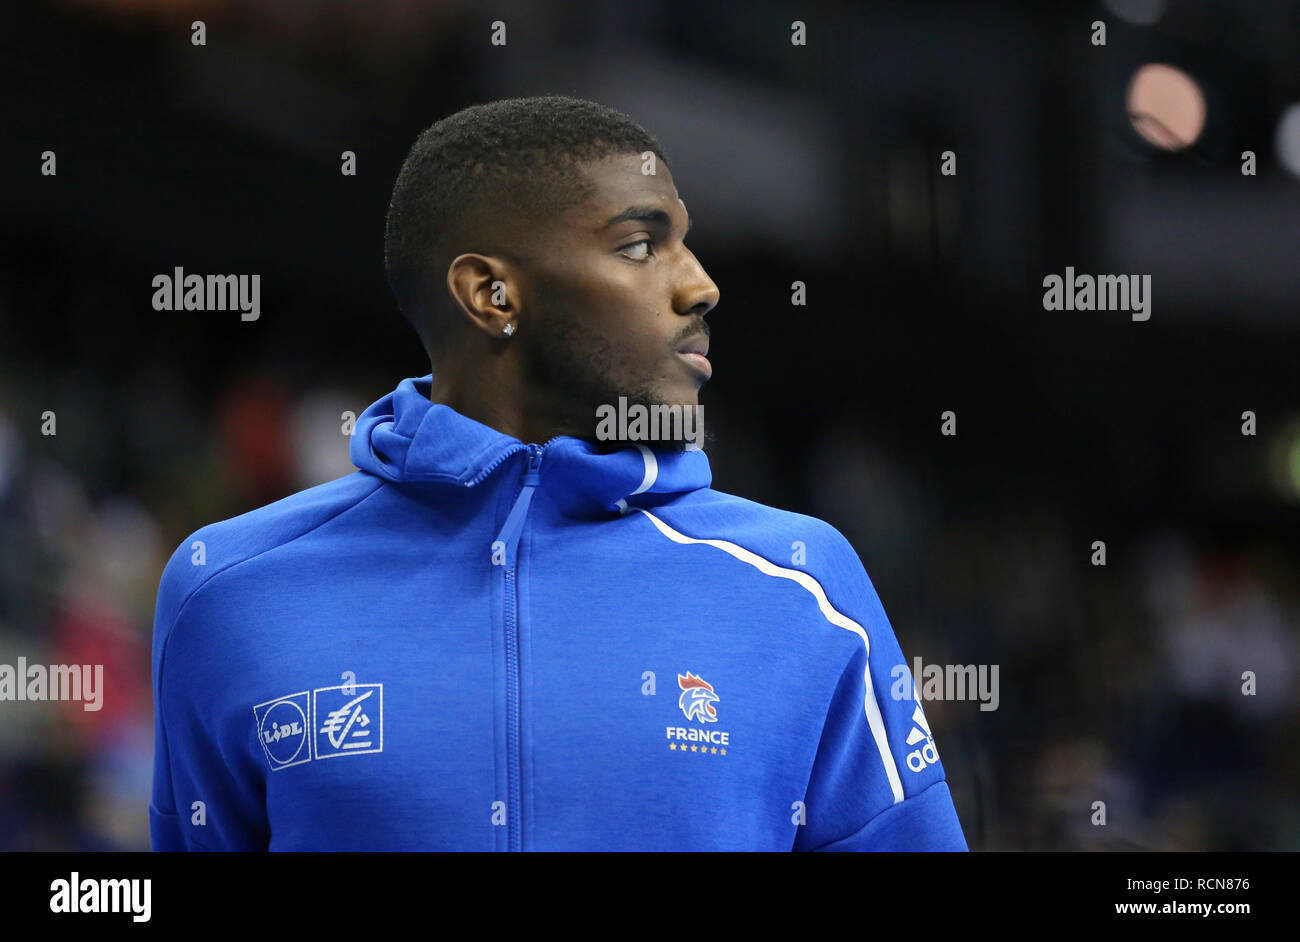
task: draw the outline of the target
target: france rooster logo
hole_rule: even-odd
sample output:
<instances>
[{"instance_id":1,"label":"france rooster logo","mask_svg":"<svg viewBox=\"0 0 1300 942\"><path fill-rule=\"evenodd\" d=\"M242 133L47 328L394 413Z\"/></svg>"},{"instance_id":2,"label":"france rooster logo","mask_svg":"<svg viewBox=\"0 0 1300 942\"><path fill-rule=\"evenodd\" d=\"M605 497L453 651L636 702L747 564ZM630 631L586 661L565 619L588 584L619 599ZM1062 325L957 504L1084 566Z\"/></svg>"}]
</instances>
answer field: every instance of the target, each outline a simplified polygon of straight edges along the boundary
<instances>
[{"instance_id":1,"label":"france rooster logo","mask_svg":"<svg viewBox=\"0 0 1300 942\"><path fill-rule=\"evenodd\" d=\"M683 691L679 699L679 705L687 719L698 718L701 722L710 723L717 722L717 714L713 704L719 700L711 685L700 677L689 672L683 677L680 673L677 678L679 686Z\"/></svg>"}]
</instances>

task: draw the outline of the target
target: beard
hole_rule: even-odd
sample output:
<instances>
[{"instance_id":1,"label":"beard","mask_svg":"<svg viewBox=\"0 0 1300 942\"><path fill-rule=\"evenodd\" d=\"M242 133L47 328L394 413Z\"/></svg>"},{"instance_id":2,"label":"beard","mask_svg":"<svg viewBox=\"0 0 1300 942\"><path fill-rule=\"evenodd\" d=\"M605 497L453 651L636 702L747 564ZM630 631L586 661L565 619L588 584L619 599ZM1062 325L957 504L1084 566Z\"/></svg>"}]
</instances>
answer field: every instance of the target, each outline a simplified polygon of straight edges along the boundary
<instances>
[{"instance_id":1,"label":"beard","mask_svg":"<svg viewBox=\"0 0 1300 942\"><path fill-rule=\"evenodd\" d=\"M549 304L533 321L531 340L524 348L526 366L531 380L563 403L580 427L575 436L589 440L603 450L615 450L635 444L645 444L672 450L683 450L687 442L683 440L661 440L651 442L597 438L597 406L607 405L617 408L620 398L625 398L628 407L638 405L646 407L674 405L655 392L654 376L637 367L605 337L593 334L569 308Z\"/></svg>"}]
</instances>

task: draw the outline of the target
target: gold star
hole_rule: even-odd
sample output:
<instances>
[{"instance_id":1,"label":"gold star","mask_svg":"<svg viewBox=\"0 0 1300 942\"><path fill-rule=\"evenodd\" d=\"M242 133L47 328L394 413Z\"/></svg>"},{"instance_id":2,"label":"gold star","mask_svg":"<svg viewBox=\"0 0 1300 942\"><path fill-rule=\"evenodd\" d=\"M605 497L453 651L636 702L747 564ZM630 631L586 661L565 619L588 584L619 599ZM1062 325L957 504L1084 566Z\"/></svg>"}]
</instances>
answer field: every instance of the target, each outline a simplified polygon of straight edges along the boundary
<instances>
[{"instance_id":1,"label":"gold star","mask_svg":"<svg viewBox=\"0 0 1300 942\"><path fill-rule=\"evenodd\" d=\"M726 750L725 747L720 750L720 753L724 755L726 754Z\"/></svg>"},{"instance_id":2,"label":"gold star","mask_svg":"<svg viewBox=\"0 0 1300 942\"><path fill-rule=\"evenodd\" d=\"M675 741L674 743L670 743L670 750L675 750L677 747Z\"/></svg>"},{"instance_id":3,"label":"gold star","mask_svg":"<svg viewBox=\"0 0 1300 942\"><path fill-rule=\"evenodd\" d=\"M697 746L693 744L691 747L691 751L697 751Z\"/></svg>"},{"instance_id":4,"label":"gold star","mask_svg":"<svg viewBox=\"0 0 1300 942\"><path fill-rule=\"evenodd\" d=\"M710 751L712 752L710 753L716 754L718 751L717 747L712 747Z\"/></svg>"}]
</instances>

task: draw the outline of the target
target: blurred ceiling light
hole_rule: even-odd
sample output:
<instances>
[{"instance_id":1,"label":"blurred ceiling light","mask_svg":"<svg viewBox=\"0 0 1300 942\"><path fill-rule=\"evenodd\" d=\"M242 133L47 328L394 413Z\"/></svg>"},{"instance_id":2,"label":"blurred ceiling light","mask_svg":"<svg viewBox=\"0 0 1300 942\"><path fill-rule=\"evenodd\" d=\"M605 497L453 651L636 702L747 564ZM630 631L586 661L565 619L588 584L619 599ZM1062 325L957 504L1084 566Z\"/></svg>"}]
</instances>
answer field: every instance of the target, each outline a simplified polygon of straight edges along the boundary
<instances>
[{"instance_id":1,"label":"blurred ceiling light","mask_svg":"<svg viewBox=\"0 0 1300 942\"><path fill-rule=\"evenodd\" d=\"M1284 424L1269 440L1269 476L1276 492L1285 499L1292 501L1300 501L1300 416L1294 416Z\"/></svg>"},{"instance_id":2,"label":"blurred ceiling light","mask_svg":"<svg viewBox=\"0 0 1300 942\"><path fill-rule=\"evenodd\" d=\"M1275 137L1275 147L1279 160L1294 174L1300 177L1300 104L1292 104L1286 108L1278 122Z\"/></svg>"},{"instance_id":3,"label":"blurred ceiling light","mask_svg":"<svg viewBox=\"0 0 1300 942\"><path fill-rule=\"evenodd\" d=\"M1183 149L1194 143L1204 128L1206 117L1205 99L1197 83L1183 71L1167 64L1151 63L1138 69L1130 83L1127 94L1128 113L1136 131L1151 144L1165 150L1175 151Z\"/></svg>"},{"instance_id":4,"label":"blurred ceiling light","mask_svg":"<svg viewBox=\"0 0 1300 942\"><path fill-rule=\"evenodd\" d=\"M1117 17L1135 25L1146 26L1152 25L1160 19L1164 12L1166 4L1164 0L1103 0L1103 5Z\"/></svg>"},{"instance_id":5,"label":"blurred ceiling light","mask_svg":"<svg viewBox=\"0 0 1300 942\"><path fill-rule=\"evenodd\" d=\"M1291 442L1287 453L1288 461L1289 481L1292 491L1292 497L1300 493L1300 437L1296 437Z\"/></svg>"}]
</instances>

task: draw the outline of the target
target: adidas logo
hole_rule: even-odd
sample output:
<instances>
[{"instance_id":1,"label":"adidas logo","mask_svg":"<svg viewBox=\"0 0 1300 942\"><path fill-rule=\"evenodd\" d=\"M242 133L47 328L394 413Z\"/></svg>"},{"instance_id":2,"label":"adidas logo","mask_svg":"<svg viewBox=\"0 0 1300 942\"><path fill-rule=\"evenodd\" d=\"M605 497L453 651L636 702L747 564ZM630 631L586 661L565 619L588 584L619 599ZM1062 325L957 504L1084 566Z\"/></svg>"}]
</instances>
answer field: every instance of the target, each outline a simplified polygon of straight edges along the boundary
<instances>
[{"instance_id":1,"label":"adidas logo","mask_svg":"<svg viewBox=\"0 0 1300 942\"><path fill-rule=\"evenodd\" d=\"M908 753L906 760L909 769L919 773L930 765L937 763L939 759L931 731L919 701L912 716L912 720L915 725L909 734L906 741L908 746L914 746L924 741L923 746Z\"/></svg>"}]
</instances>

